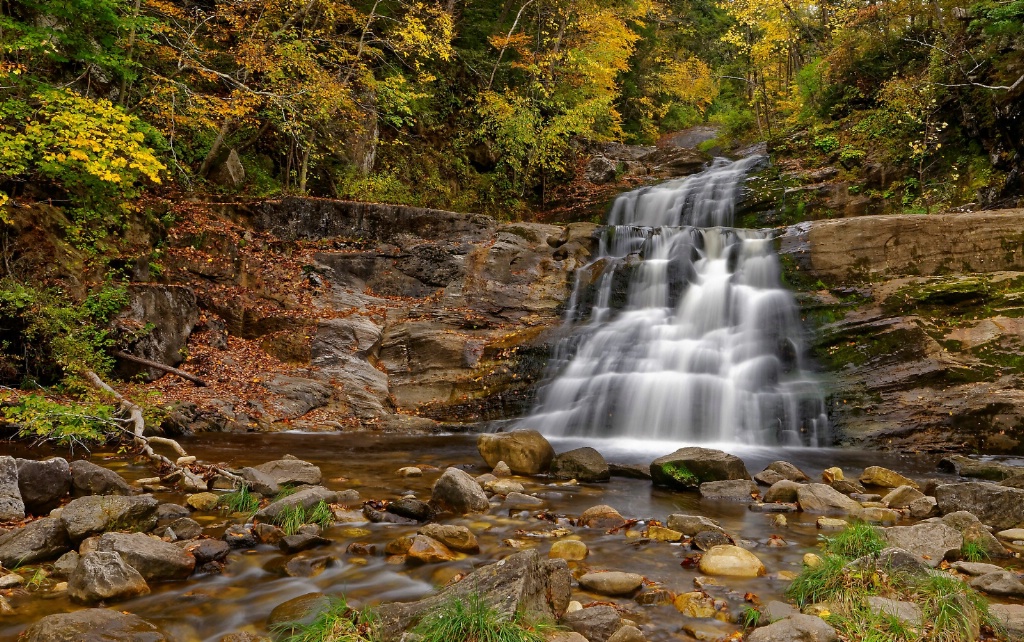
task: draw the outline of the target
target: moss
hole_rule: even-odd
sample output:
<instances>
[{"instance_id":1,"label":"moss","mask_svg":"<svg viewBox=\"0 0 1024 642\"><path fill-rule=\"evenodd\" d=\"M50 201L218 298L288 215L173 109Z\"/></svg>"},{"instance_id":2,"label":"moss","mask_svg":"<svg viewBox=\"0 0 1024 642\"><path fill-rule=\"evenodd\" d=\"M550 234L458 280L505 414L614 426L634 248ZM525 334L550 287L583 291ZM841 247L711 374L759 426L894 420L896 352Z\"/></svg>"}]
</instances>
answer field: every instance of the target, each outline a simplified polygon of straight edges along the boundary
<instances>
[{"instance_id":1,"label":"moss","mask_svg":"<svg viewBox=\"0 0 1024 642\"><path fill-rule=\"evenodd\" d=\"M680 485L689 486L698 486L701 480L683 464L676 462L670 462L662 466L662 470Z\"/></svg>"}]
</instances>

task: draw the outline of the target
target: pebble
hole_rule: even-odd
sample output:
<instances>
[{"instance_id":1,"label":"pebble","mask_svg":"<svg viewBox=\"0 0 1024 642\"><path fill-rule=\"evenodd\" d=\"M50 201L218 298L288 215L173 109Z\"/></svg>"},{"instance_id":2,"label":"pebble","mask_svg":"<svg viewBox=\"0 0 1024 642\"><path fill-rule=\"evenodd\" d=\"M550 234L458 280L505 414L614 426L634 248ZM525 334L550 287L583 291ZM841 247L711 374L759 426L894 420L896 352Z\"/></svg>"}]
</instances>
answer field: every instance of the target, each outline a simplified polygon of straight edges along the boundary
<instances>
[{"instance_id":1,"label":"pebble","mask_svg":"<svg viewBox=\"0 0 1024 642\"><path fill-rule=\"evenodd\" d=\"M639 574L615 571L595 572L585 574L578 579L580 586L584 588L600 594L613 596L630 594L637 590L643 584L643 576Z\"/></svg>"},{"instance_id":2,"label":"pebble","mask_svg":"<svg viewBox=\"0 0 1024 642\"><path fill-rule=\"evenodd\" d=\"M419 467L411 466L399 468L397 472L399 476L408 478L413 477L420 477L423 475L423 471Z\"/></svg>"},{"instance_id":3,"label":"pebble","mask_svg":"<svg viewBox=\"0 0 1024 642\"><path fill-rule=\"evenodd\" d=\"M767 571L763 563L757 556L743 548L731 545L720 545L712 548L705 553L700 560L699 567L701 572L710 575L721 575L739 577L756 577L765 575Z\"/></svg>"},{"instance_id":4,"label":"pebble","mask_svg":"<svg viewBox=\"0 0 1024 642\"><path fill-rule=\"evenodd\" d=\"M589 553L589 549L584 542L576 540L561 540L553 544L549 553L549 558L560 558L569 561L580 561L586 558Z\"/></svg>"}]
</instances>

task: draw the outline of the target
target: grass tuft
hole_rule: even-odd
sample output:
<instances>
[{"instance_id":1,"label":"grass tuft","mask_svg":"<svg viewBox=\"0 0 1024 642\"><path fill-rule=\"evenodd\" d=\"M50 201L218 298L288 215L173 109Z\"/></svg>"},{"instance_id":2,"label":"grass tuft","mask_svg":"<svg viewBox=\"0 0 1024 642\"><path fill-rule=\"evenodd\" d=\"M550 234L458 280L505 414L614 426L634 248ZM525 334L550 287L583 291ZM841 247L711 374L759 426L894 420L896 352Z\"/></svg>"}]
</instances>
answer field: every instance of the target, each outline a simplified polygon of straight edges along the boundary
<instances>
[{"instance_id":1,"label":"grass tuft","mask_svg":"<svg viewBox=\"0 0 1024 642\"><path fill-rule=\"evenodd\" d=\"M821 537L824 551L827 555L832 555L850 559L855 559L867 555L876 555L886 548L886 542L873 526L864 522L855 522L837 534L830 537Z\"/></svg>"},{"instance_id":2,"label":"grass tuft","mask_svg":"<svg viewBox=\"0 0 1024 642\"><path fill-rule=\"evenodd\" d=\"M259 500L256 495L250 492L249 487L243 484L235 491L228 493L221 497L219 504L232 513L242 513L252 515L259 509Z\"/></svg>"},{"instance_id":3,"label":"grass tuft","mask_svg":"<svg viewBox=\"0 0 1024 642\"><path fill-rule=\"evenodd\" d=\"M475 593L463 598L453 597L444 603L436 610L427 614L413 629L413 633L418 636L419 642L544 642L547 634L554 628L550 625L542 624L532 626L524 622L519 614L509 617L505 616Z\"/></svg>"},{"instance_id":4,"label":"grass tuft","mask_svg":"<svg viewBox=\"0 0 1024 642\"><path fill-rule=\"evenodd\" d=\"M310 623L286 622L276 624L272 627L272 632L282 636L280 642L374 642L374 614L369 611L358 612L350 608L344 597L333 598L327 609L323 611Z\"/></svg>"},{"instance_id":5,"label":"grass tuft","mask_svg":"<svg viewBox=\"0 0 1024 642\"><path fill-rule=\"evenodd\" d=\"M305 524L317 524L323 531L334 524L334 516L332 508L325 502L321 501L308 512L303 506L297 505L283 509L274 520L275 524L281 528L287 535L293 535Z\"/></svg>"},{"instance_id":6,"label":"grass tuft","mask_svg":"<svg viewBox=\"0 0 1024 642\"><path fill-rule=\"evenodd\" d=\"M962 559L969 562L982 562L988 560L990 557L988 552L982 543L976 540L965 540L961 548L960 553Z\"/></svg>"}]
</instances>

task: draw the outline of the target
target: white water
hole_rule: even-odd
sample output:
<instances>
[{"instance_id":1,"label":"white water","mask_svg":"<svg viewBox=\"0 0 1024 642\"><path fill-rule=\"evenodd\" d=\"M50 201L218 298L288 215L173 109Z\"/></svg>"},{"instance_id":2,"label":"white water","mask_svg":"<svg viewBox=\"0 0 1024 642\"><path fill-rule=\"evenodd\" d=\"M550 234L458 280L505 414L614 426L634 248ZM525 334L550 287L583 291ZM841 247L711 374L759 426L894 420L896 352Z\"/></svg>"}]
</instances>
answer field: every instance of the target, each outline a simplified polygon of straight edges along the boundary
<instances>
[{"instance_id":1,"label":"white water","mask_svg":"<svg viewBox=\"0 0 1024 642\"><path fill-rule=\"evenodd\" d=\"M747 172L762 159L756 157L731 163L721 158L702 174L621 195L610 210L609 227L596 260L579 272L565 321L572 331L556 348L548 382L540 389L537 409L520 424L556 436L616 437L706 443L827 446L828 426L819 385L803 370L802 330L795 301L780 283L780 266L770 237L763 231L730 228Z\"/></svg>"}]
</instances>

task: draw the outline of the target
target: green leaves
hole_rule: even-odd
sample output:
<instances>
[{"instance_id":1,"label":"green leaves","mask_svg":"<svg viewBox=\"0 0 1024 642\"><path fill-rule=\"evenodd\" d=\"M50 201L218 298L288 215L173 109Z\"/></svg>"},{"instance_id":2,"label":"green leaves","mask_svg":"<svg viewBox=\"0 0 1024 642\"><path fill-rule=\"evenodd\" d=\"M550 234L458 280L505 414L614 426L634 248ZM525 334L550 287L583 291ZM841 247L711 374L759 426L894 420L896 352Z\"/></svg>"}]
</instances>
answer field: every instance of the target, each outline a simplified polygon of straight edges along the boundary
<instances>
[{"instance_id":1,"label":"green leaves","mask_svg":"<svg viewBox=\"0 0 1024 642\"><path fill-rule=\"evenodd\" d=\"M48 399L42 395L33 393L21 396L16 402L2 408L2 415L9 421L18 425L18 436L25 439L54 442L63 446L71 446L105 441L111 433L117 430L117 421L114 416L114 407L106 404L87 402L59 403Z\"/></svg>"}]
</instances>

